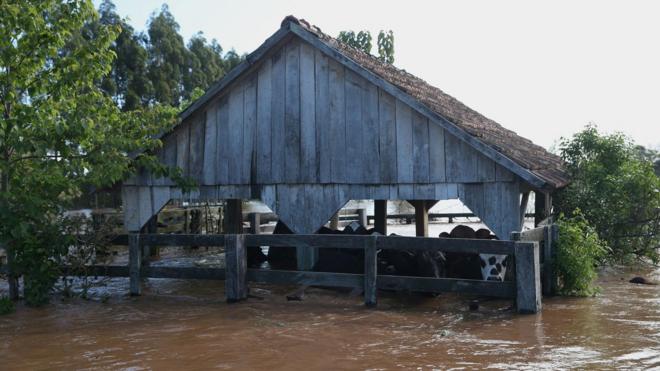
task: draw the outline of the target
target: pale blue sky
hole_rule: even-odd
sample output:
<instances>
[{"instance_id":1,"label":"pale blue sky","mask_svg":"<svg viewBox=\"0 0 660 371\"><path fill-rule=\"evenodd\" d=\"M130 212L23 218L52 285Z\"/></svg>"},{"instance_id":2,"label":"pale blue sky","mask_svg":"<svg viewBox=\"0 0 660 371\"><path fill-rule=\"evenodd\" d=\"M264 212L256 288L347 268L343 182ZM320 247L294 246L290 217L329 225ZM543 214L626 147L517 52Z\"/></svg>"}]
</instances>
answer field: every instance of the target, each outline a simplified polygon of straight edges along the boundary
<instances>
[{"instance_id":1,"label":"pale blue sky","mask_svg":"<svg viewBox=\"0 0 660 371\"><path fill-rule=\"evenodd\" d=\"M199 30L209 39L216 38L226 51L233 47L240 53L253 51L278 28L282 19L289 14L306 19L334 37L343 29L369 30L374 34L381 29L393 29L395 37L395 65L424 79L492 119L541 145L548 147L561 136L569 136L591 121L605 131L622 131L642 145L660 148L660 2L646 1L413 1L296 1L116 0L118 14L129 18L135 29L144 30L150 14L166 2L181 27L181 34L187 39Z\"/></svg>"}]
</instances>

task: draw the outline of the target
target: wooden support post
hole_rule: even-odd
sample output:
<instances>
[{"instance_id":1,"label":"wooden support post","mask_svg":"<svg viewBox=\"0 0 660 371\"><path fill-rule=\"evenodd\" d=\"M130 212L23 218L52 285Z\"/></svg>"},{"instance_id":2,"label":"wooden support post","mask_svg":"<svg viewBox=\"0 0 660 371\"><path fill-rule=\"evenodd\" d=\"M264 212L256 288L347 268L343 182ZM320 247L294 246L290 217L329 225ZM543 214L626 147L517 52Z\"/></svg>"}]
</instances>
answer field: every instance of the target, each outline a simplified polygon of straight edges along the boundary
<instances>
[{"instance_id":1,"label":"wooden support post","mask_svg":"<svg viewBox=\"0 0 660 371\"><path fill-rule=\"evenodd\" d=\"M415 216L416 236L421 237L428 237L428 209L426 206L427 201L421 200L416 201L411 201L415 209Z\"/></svg>"},{"instance_id":2,"label":"wooden support post","mask_svg":"<svg viewBox=\"0 0 660 371\"><path fill-rule=\"evenodd\" d=\"M330 220L330 223L329 228L333 230L337 230L339 226L339 210L338 212L334 214Z\"/></svg>"},{"instance_id":3,"label":"wooden support post","mask_svg":"<svg viewBox=\"0 0 660 371\"><path fill-rule=\"evenodd\" d=\"M516 242L514 246L516 287L516 299L517 309L519 313L529 314L538 313L541 309L541 289L539 259L539 250L537 242Z\"/></svg>"},{"instance_id":4,"label":"wooden support post","mask_svg":"<svg viewBox=\"0 0 660 371\"><path fill-rule=\"evenodd\" d=\"M552 198L550 193L544 193L539 191L535 191L535 226L537 226L544 220L550 216L552 212Z\"/></svg>"},{"instance_id":5,"label":"wooden support post","mask_svg":"<svg viewBox=\"0 0 660 371\"><path fill-rule=\"evenodd\" d=\"M156 246L150 246L142 243L142 265L148 265L150 257L155 257L159 256L159 248ZM157 214L152 216L142 228L141 227L140 233L149 234L153 234L157 233L158 227Z\"/></svg>"},{"instance_id":6,"label":"wooden support post","mask_svg":"<svg viewBox=\"0 0 660 371\"><path fill-rule=\"evenodd\" d=\"M128 235L129 253L129 267L130 295L135 296L141 295L141 277L140 277L142 262L142 251L139 239L140 235L135 233Z\"/></svg>"},{"instance_id":7,"label":"wooden support post","mask_svg":"<svg viewBox=\"0 0 660 371\"><path fill-rule=\"evenodd\" d=\"M364 227L367 228L368 226L368 222L367 213L365 208L359 208L358 210L357 208L358 219L358 223Z\"/></svg>"},{"instance_id":8,"label":"wooden support post","mask_svg":"<svg viewBox=\"0 0 660 371\"><path fill-rule=\"evenodd\" d=\"M525 191L527 192L523 192L520 205L520 226L519 230L522 231L524 226L525 221L525 217L530 191Z\"/></svg>"},{"instance_id":9,"label":"wooden support post","mask_svg":"<svg viewBox=\"0 0 660 371\"><path fill-rule=\"evenodd\" d=\"M250 230L251 234L261 234L261 221L260 214L258 213L250 213L249 215L248 213L248 218L250 225Z\"/></svg>"},{"instance_id":10,"label":"wooden support post","mask_svg":"<svg viewBox=\"0 0 660 371\"><path fill-rule=\"evenodd\" d=\"M543 270L543 295L551 296L556 295L557 283L556 273L554 265L555 253L555 247L558 240L558 225L552 223L552 225L544 227L544 244L543 255L544 259Z\"/></svg>"},{"instance_id":11,"label":"wooden support post","mask_svg":"<svg viewBox=\"0 0 660 371\"><path fill-rule=\"evenodd\" d=\"M383 235L387 236L387 200L374 200L374 223L375 231Z\"/></svg>"},{"instance_id":12,"label":"wooden support post","mask_svg":"<svg viewBox=\"0 0 660 371\"><path fill-rule=\"evenodd\" d=\"M239 234L228 234L225 238L225 259L226 263L225 276L225 288L226 302L231 303L237 302L247 298L247 257L245 239L245 235Z\"/></svg>"},{"instance_id":13,"label":"wooden support post","mask_svg":"<svg viewBox=\"0 0 660 371\"><path fill-rule=\"evenodd\" d=\"M242 199L228 199L225 206L224 213L224 233L229 234L243 234L242 215Z\"/></svg>"},{"instance_id":14,"label":"wooden support post","mask_svg":"<svg viewBox=\"0 0 660 371\"><path fill-rule=\"evenodd\" d=\"M377 304L377 262L376 235L371 238L369 238L365 247L365 257L364 280L364 295L365 305L368 307L375 307Z\"/></svg>"}]
</instances>

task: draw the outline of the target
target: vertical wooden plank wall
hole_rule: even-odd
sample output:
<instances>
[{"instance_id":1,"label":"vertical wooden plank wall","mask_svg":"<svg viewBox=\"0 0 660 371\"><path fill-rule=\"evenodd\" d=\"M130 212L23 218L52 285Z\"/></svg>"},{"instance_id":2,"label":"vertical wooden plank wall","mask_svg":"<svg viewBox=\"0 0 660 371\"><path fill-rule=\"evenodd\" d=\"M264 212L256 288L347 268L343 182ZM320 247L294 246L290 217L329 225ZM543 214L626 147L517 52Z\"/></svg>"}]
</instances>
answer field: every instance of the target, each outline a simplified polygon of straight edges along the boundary
<instances>
[{"instance_id":1,"label":"vertical wooden plank wall","mask_svg":"<svg viewBox=\"0 0 660 371\"><path fill-rule=\"evenodd\" d=\"M337 208L350 199L443 199L460 198L491 227L507 235L514 219L508 215L518 191L517 177L406 104L303 41L293 38L271 53L222 92L212 101L163 138L164 146L157 154L166 164L179 166L201 185L199 197L220 199L261 197L276 212L289 221L290 227L298 232L314 232L328 212L319 208ZM150 195L143 186L173 186L171 180L151 177L147 174L124 184L138 186L125 190L126 216L133 226L144 220L143 215L156 209L156 201L145 201ZM181 196L180 191L173 189L166 195ZM301 205L308 205L312 210L305 210Z\"/></svg>"}]
</instances>

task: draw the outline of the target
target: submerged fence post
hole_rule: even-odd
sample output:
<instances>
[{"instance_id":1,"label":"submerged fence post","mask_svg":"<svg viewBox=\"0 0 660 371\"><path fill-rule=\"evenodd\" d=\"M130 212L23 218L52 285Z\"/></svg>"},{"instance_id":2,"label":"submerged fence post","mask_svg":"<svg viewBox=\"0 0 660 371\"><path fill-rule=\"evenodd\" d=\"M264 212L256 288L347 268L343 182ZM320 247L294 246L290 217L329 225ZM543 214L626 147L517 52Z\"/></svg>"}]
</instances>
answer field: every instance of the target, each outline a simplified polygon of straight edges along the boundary
<instances>
[{"instance_id":1,"label":"submerged fence post","mask_svg":"<svg viewBox=\"0 0 660 371\"><path fill-rule=\"evenodd\" d=\"M516 288L517 289L516 298L517 309L519 313L527 313L532 314L541 311L541 289L539 259L539 253L538 242L515 242L514 250L515 260L515 266Z\"/></svg>"},{"instance_id":2,"label":"submerged fence post","mask_svg":"<svg viewBox=\"0 0 660 371\"><path fill-rule=\"evenodd\" d=\"M225 275L225 289L226 301L231 304L247 298L247 259L245 239L245 235L230 234L225 236L225 260L226 264Z\"/></svg>"},{"instance_id":3,"label":"submerged fence post","mask_svg":"<svg viewBox=\"0 0 660 371\"><path fill-rule=\"evenodd\" d=\"M364 295L365 305L368 307L375 307L377 304L377 252L376 242L377 236L372 236L367 239L365 250L364 284Z\"/></svg>"},{"instance_id":4,"label":"submerged fence post","mask_svg":"<svg viewBox=\"0 0 660 371\"><path fill-rule=\"evenodd\" d=\"M135 296L141 295L141 279L140 274L142 262L142 252L139 239L140 235L134 233L128 235L129 259L129 271L130 291L130 295Z\"/></svg>"},{"instance_id":5,"label":"submerged fence post","mask_svg":"<svg viewBox=\"0 0 660 371\"><path fill-rule=\"evenodd\" d=\"M549 234L550 242L546 242L547 250L548 250L547 255L545 255L546 262L549 262L550 264L547 270L549 278L549 295L556 295L557 291L557 278L556 271L554 263L556 254L556 248L559 238L559 226L556 224L552 224L549 228Z\"/></svg>"}]
</instances>

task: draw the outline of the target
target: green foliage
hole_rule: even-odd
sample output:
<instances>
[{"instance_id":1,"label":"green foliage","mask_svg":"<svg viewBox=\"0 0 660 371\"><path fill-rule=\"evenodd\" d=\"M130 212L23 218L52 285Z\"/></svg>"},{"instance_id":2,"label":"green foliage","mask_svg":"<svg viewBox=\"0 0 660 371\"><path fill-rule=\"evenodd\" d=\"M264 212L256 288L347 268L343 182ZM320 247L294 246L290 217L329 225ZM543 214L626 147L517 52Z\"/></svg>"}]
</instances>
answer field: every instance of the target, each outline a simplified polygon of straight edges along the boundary
<instances>
[{"instance_id":1,"label":"green foliage","mask_svg":"<svg viewBox=\"0 0 660 371\"><path fill-rule=\"evenodd\" d=\"M651 162L641 159L633 144L621 134L600 135L595 126L589 126L570 139L562 139L559 147L560 153L572 178L572 183L556 195L557 211L569 215L576 209L581 209L585 217L611 249L610 260L624 262L634 258L647 258L656 263L660 260L658 249L660 245L660 179L655 173Z\"/></svg>"},{"instance_id":2,"label":"green foliage","mask_svg":"<svg viewBox=\"0 0 660 371\"><path fill-rule=\"evenodd\" d=\"M71 241L64 237L63 210L88 186L105 187L125 178L141 167L149 167L158 175L170 175L179 180L183 179L180 170L165 168L148 152L162 145L155 135L172 128L176 121L177 109L158 105L123 113L101 86L112 67L115 54L112 49L120 30L118 24L101 24L91 1L80 0L63 2L52 0L46 1L0 2L0 109L0 244L6 246L12 261L10 269L18 275L24 275L26 302L36 305L44 303L57 275L57 258L66 252Z\"/></svg>"},{"instance_id":3,"label":"green foliage","mask_svg":"<svg viewBox=\"0 0 660 371\"><path fill-rule=\"evenodd\" d=\"M393 32L390 30L386 32L381 30L378 36L378 47L379 59L384 62L390 64L394 64L394 39Z\"/></svg>"},{"instance_id":4,"label":"green foliage","mask_svg":"<svg viewBox=\"0 0 660 371\"><path fill-rule=\"evenodd\" d=\"M0 315L5 315L13 313L15 311L15 307L13 302L7 297L0 297Z\"/></svg>"},{"instance_id":5,"label":"green foliage","mask_svg":"<svg viewBox=\"0 0 660 371\"><path fill-rule=\"evenodd\" d=\"M356 33L353 31L341 31L337 38L342 42L350 46L363 51L368 54L371 54L372 44L372 37L370 31L360 31ZM386 32L381 30L378 35L377 45L378 47L378 58L382 61L390 64L394 64L394 38L392 30Z\"/></svg>"},{"instance_id":6,"label":"green foliage","mask_svg":"<svg viewBox=\"0 0 660 371\"><path fill-rule=\"evenodd\" d=\"M607 254L608 250L604 242L600 240L597 233L590 225L578 209L574 211L573 217L568 218L562 214L557 221L559 228L559 237L556 254L556 272L560 282L559 292L564 295L575 296L591 296L597 293L599 288L594 283L597 277L596 267L600 259Z\"/></svg>"}]
</instances>

